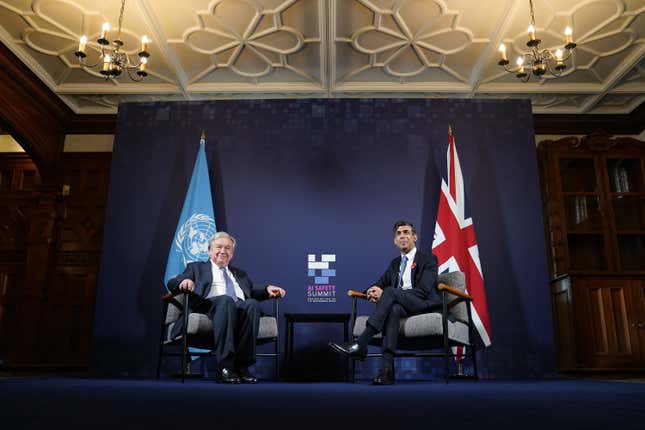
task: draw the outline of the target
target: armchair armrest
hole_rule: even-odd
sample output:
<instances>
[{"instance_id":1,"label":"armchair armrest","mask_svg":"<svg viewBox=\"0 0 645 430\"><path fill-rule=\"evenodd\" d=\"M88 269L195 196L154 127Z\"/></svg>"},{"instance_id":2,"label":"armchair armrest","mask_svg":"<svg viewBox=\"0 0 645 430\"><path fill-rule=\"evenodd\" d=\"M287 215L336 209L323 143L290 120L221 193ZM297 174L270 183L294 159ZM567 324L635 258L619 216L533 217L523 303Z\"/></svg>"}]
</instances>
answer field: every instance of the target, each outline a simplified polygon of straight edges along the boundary
<instances>
[{"instance_id":1,"label":"armchair armrest","mask_svg":"<svg viewBox=\"0 0 645 430\"><path fill-rule=\"evenodd\" d=\"M168 292L160 297L160 301L165 302L170 302L178 293Z\"/></svg>"},{"instance_id":2,"label":"armchair armrest","mask_svg":"<svg viewBox=\"0 0 645 430\"><path fill-rule=\"evenodd\" d=\"M183 311L185 305L175 298L175 297L182 294L186 296L186 301L188 301L190 297L198 297L194 293L187 291L182 290L182 291L173 292L169 292L161 296L160 299L164 304L164 306L168 306L168 305L172 304L178 308Z\"/></svg>"},{"instance_id":3,"label":"armchair armrest","mask_svg":"<svg viewBox=\"0 0 645 430\"><path fill-rule=\"evenodd\" d=\"M469 295L459 290L449 286L448 285L443 283L439 283L437 287L438 291L446 291L459 297L462 299L469 300L473 300L472 296Z\"/></svg>"},{"instance_id":4,"label":"armchair armrest","mask_svg":"<svg viewBox=\"0 0 645 430\"><path fill-rule=\"evenodd\" d=\"M353 298L357 298L366 299L367 297L368 296L364 293L358 291L352 290L348 290L347 293L348 296Z\"/></svg>"}]
</instances>

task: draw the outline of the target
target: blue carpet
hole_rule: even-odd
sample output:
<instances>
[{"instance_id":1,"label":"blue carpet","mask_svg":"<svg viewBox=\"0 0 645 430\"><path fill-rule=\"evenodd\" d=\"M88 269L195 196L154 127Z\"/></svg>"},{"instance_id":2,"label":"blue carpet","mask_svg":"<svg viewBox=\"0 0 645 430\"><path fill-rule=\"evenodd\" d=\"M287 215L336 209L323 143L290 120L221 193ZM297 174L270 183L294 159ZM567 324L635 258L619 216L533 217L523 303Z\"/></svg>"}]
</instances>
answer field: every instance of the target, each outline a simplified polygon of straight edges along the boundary
<instances>
[{"instance_id":1,"label":"blue carpet","mask_svg":"<svg viewBox=\"0 0 645 430\"><path fill-rule=\"evenodd\" d=\"M191 380L183 384L174 380L99 379L52 377L0 379L0 426L3 430L64 428L69 429L203 429L253 428L344 429L399 428L408 430L444 428L504 429L509 428L550 430L558 428L577 429L645 429L645 384L580 380L451 382L447 385L440 382L402 383L387 387L374 387L365 382L355 383L276 383L264 382L257 385L226 386L205 380Z\"/></svg>"}]
</instances>

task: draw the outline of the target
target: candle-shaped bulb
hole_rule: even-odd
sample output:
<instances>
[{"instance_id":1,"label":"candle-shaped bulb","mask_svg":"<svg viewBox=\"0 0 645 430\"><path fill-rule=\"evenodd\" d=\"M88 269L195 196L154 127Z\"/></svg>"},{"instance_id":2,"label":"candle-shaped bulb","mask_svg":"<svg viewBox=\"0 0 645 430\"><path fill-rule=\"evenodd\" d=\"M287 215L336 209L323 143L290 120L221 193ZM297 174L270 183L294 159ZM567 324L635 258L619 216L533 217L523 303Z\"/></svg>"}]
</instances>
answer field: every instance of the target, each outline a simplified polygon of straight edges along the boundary
<instances>
[{"instance_id":1,"label":"candle-shaped bulb","mask_svg":"<svg viewBox=\"0 0 645 430\"><path fill-rule=\"evenodd\" d=\"M101 37L101 39L107 39L108 37L108 33L110 29L110 26L108 22L104 22L102 26Z\"/></svg>"},{"instance_id":2,"label":"candle-shaped bulb","mask_svg":"<svg viewBox=\"0 0 645 430\"><path fill-rule=\"evenodd\" d=\"M507 60L506 52L506 48L504 44L503 43L499 45L500 58L503 60Z\"/></svg>"},{"instance_id":3,"label":"candle-shaped bulb","mask_svg":"<svg viewBox=\"0 0 645 430\"><path fill-rule=\"evenodd\" d=\"M563 51L561 49L557 49L555 53L556 59L557 61L561 63L563 58Z\"/></svg>"},{"instance_id":4,"label":"candle-shaped bulb","mask_svg":"<svg viewBox=\"0 0 645 430\"><path fill-rule=\"evenodd\" d=\"M150 42L149 38L145 35L143 35L141 39L141 52L147 52L148 48L148 43Z\"/></svg>"},{"instance_id":5,"label":"candle-shaped bulb","mask_svg":"<svg viewBox=\"0 0 645 430\"><path fill-rule=\"evenodd\" d=\"M528 26L529 39L531 40L535 40L535 28L533 24L532 24Z\"/></svg>"},{"instance_id":6,"label":"candle-shaped bulb","mask_svg":"<svg viewBox=\"0 0 645 430\"><path fill-rule=\"evenodd\" d=\"M103 69L104 71L108 71L111 70L111 62L112 60L109 54L105 54L103 58Z\"/></svg>"},{"instance_id":7,"label":"candle-shaped bulb","mask_svg":"<svg viewBox=\"0 0 645 430\"><path fill-rule=\"evenodd\" d=\"M516 63L518 67L518 71L519 73L523 73L524 71L523 62L524 64L524 58L522 57L518 57L516 61Z\"/></svg>"},{"instance_id":8,"label":"candle-shaped bulb","mask_svg":"<svg viewBox=\"0 0 645 430\"><path fill-rule=\"evenodd\" d=\"M147 69L147 65L148 59L147 57L142 57L141 59L141 63L139 67L140 72L141 71L145 71Z\"/></svg>"},{"instance_id":9,"label":"candle-shaped bulb","mask_svg":"<svg viewBox=\"0 0 645 430\"><path fill-rule=\"evenodd\" d=\"M564 33L565 35L565 41L567 44L572 42L572 31L571 27L567 26Z\"/></svg>"},{"instance_id":10,"label":"candle-shaped bulb","mask_svg":"<svg viewBox=\"0 0 645 430\"><path fill-rule=\"evenodd\" d=\"M78 51L84 53L85 53L87 41L87 37L84 35L82 35L80 39L79 44Z\"/></svg>"}]
</instances>

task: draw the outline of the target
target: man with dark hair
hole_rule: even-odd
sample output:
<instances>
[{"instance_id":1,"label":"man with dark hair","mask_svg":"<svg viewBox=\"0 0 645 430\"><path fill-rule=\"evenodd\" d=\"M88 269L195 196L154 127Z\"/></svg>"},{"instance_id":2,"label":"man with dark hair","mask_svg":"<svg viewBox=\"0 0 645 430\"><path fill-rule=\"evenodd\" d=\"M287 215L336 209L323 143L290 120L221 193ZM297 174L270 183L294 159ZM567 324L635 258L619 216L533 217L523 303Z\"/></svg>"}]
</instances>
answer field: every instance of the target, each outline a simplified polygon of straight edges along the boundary
<instances>
[{"instance_id":1,"label":"man with dark hair","mask_svg":"<svg viewBox=\"0 0 645 430\"><path fill-rule=\"evenodd\" d=\"M212 321L216 356L220 370L220 381L226 383L256 383L258 379L247 370L256 360L255 347L258 334L261 311L258 301L274 297L283 297L286 293L284 289L271 285L261 288L255 288L253 283L244 271L229 265L234 253L236 242L235 238L225 232L218 232L210 239L208 249L209 261L189 263L183 273L169 280L167 286L170 291L176 292L180 290L191 292L201 298L191 311L208 315ZM173 335L180 333L184 318L180 318L173 331Z\"/></svg>"},{"instance_id":2,"label":"man with dark hair","mask_svg":"<svg viewBox=\"0 0 645 430\"><path fill-rule=\"evenodd\" d=\"M410 222L402 220L394 224L394 243L402 254L393 260L384 273L366 292L368 300L376 304L376 308L367 321L366 328L356 342L343 344L329 343L333 349L349 357L362 360L366 357L368 344L377 333L382 332L383 336L382 347L383 358L378 376L372 381L376 385L389 385L394 383L394 375L393 362L398 340L399 324L401 318L428 312L441 306L441 300L436 289L437 279L437 259L433 254L420 251L416 248L417 237L415 228Z\"/></svg>"}]
</instances>

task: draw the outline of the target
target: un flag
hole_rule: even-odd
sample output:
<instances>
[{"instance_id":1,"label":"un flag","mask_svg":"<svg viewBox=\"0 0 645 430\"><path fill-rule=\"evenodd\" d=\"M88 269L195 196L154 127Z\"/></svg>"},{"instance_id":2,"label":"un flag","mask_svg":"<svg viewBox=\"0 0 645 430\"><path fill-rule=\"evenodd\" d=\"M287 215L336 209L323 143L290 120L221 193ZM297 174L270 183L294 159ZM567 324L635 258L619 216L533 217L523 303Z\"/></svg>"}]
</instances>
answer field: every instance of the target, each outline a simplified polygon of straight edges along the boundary
<instances>
[{"instance_id":1,"label":"un flag","mask_svg":"<svg viewBox=\"0 0 645 430\"><path fill-rule=\"evenodd\" d=\"M164 285L173 277L183 272L187 264L194 261L206 261L208 257L208 241L216 231L216 227L211 192L207 162L205 152L205 138L202 133L199 149L193 170L191 179L175 234L169 251L164 279Z\"/></svg>"}]
</instances>

